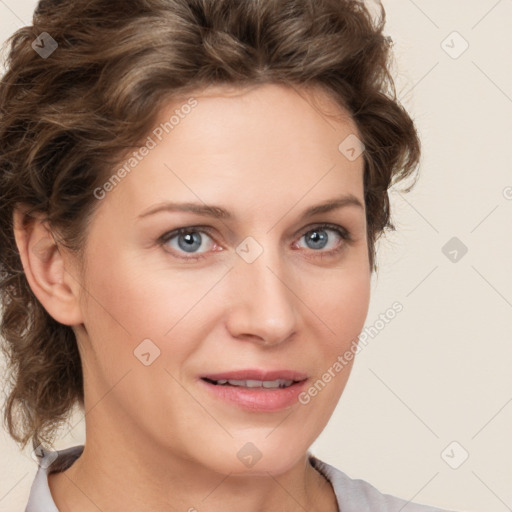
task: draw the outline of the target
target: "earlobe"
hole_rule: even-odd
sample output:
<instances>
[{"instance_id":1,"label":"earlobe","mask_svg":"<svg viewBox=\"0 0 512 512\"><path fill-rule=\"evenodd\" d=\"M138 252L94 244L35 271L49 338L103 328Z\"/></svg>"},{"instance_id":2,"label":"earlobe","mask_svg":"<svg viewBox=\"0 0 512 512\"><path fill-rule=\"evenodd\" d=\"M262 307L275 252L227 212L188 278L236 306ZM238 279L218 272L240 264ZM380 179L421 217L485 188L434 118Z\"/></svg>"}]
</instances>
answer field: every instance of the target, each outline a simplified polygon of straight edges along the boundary
<instances>
[{"instance_id":1,"label":"earlobe","mask_svg":"<svg viewBox=\"0 0 512 512\"><path fill-rule=\"evenodd\" d=\"M34 213L28 214L28 209L19 206L14 212L13 219L14 235L27 281L34 294L49 314L57 321L65 325L78 325L82 323L82 317L79 305L79 288L78 281L69 273L62 250L41 214Z\"/></svg>"}]
</instances>

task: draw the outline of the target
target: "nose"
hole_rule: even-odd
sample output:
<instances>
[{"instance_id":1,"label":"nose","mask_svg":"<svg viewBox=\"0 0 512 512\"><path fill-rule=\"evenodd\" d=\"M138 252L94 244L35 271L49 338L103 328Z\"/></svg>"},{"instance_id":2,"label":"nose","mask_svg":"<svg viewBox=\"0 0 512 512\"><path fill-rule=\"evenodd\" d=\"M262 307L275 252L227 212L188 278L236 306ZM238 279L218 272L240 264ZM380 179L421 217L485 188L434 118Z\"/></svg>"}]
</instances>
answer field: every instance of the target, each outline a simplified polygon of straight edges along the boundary
<instances>
[{"instance_id":1,"label":"nose","mask_svg":"<svg viewBox=\"0 0 512 512\"><path fill-rule=\"evenodd\" d=\"M262 254L250 264L241 258L236 260L235 265L229 276L230 296L227 321L227 328L233 337L243 340L254 341L268 346L279 344L290 338L296 332L298 316L297 305L300 301L294 291L294 283L276 251L264 250Z\"/></svg>"}]
</instances>

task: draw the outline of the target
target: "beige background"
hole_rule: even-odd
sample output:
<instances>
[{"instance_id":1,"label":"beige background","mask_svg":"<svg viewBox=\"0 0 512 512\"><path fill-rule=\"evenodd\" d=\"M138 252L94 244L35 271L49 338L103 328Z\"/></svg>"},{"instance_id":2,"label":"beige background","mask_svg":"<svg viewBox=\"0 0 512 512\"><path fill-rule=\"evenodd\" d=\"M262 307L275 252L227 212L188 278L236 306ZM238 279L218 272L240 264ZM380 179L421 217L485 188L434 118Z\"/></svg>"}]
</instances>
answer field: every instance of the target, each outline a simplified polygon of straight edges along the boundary
<instances>
[{"instance_id":1,"label":"beige background","mask_svg":"<svg viewBox=\"0 0 512 512\"><path fill-rule=\"evenodd\" d=\"M365 479L386 493L455 510L497 512L512 510L512 316L512 160L509 154L512 143L512 0L383 0L388 14L387 32L394 40L398 95L417 121L423 143L422 177L412 193L405 195L396 190L391 197L397 231L379 244L381 270L374 280L372 303L366 324L378 331L360 353L347 388L327 428L313 446L314 454L354 477ZM28 451L24 455L0 428L0 510L23 511L36 467ZM0 40L30 21L34 0L0 0ZM469 249L466 254L454 263L441 250L454 236ZM83 424L77 416L71 424L79 424L57 447L83 443ZM404 310L383 327L375 321L398 300ZM470 457L457 469L452 469L466 456Z\"/></svg>"}]
</instances>

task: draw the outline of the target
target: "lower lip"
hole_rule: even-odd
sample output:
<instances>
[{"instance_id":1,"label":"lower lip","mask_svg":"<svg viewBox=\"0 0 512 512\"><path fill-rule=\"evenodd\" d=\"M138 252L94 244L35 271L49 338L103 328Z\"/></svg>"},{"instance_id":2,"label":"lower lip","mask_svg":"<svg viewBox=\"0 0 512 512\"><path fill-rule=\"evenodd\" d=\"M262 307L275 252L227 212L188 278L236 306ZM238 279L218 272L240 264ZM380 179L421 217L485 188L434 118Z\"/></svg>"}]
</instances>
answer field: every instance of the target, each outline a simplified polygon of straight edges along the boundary
<instances>
[{"instance_id":1,"label":"lower lip","mask_svg":"<svg viewBox=\"0 0 512 512\"><path fill-rule=\"evenodd\" d=\"M200 379L200 381L208 390L211 393L227 402L235 405L242 409L257 412L269 412L282 410L293 405L298 402L298 395L302 392L306 385L308 379L296 383L286 388L249 388L225 385L216 385Z\"/></svg>"}]
</instances>

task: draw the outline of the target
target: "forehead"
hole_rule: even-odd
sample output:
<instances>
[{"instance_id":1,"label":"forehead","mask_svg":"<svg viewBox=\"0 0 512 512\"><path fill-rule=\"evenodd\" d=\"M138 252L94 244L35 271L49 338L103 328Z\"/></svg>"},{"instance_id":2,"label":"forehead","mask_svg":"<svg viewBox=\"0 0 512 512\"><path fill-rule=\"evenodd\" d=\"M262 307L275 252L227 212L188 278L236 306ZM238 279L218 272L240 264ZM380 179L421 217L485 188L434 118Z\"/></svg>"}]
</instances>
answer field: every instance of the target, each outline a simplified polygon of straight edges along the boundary
<instances>
[{"instance_id":1,"label":"forehead","mask_svg":"<svg viewBox=\"0 0 512 512\"><path fill-rule=\"evenodd\" d=\"M362 197L363 158L349 159L340 150L340 144L349 137L359 137L357 126L346 111L320 90L303 90L275 84L267 84L242 89L222 86L209 87L189 96L168 103L161 109L153 130L147 135L152 147L118 188L123 188L126 203L138 208L147 206L146 202L174 199L220 203L259 204L260 208L277 200L282 204L295 203L301 196L308 195L311 200L324 199L329 192L348 192Z\"/></svg>"},{"instance_id":2,"label":"forehead","mask_svg":"<svg viewBox=\"0 0 512 512\"><path fill-rule=\"evenodd\" d=\"M224 119L222 112L226 110L228 116L234 118L237 114L244 116L252 113L255 118L265 115L269 124L268 129L283 127L287 117L293 126L294 119L312 120L310 127L302 126L304 132L318 130L317 122L321 122L335 132L339 130L342 124L352 133L359 135L357 125L348 111L334 97L333 93L319 85L302 86L273 83L264 83L241 86L229 84L212 84L170 101L161 111L157 122L165 122L175 110L183 106L193 98L211 113L217 113L217 125ZM281 121L276 127L275 121ZM289 117L293 110L293 117Z\"/></svg>"}]
</instances>

